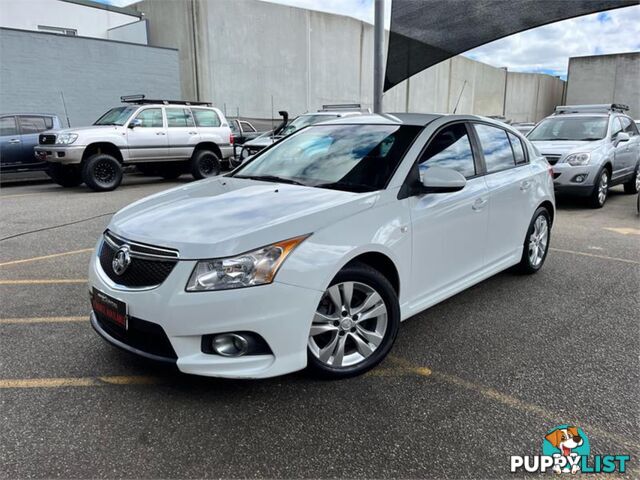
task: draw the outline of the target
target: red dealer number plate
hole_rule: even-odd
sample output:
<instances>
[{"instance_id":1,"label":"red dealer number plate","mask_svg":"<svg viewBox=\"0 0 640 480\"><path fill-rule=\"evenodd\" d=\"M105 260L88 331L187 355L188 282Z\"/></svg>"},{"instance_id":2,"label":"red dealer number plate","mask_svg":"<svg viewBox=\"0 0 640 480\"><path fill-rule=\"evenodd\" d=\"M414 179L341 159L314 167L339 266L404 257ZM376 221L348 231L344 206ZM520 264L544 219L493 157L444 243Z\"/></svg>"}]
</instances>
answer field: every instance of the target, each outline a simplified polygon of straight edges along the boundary
<instances>
[{"instance_id":1,"label":"red dealer number plate","mask_svg":"<svg viewBox=\"0 0 640 480\"><path fill-rule=\"evenodd\" d=\"M127 329L127 307L126 303L112 297L94 288L92 288L91 302L93 310L98 314L102 315L102 317L124 329Z\"/></svg>"}]
</instances>

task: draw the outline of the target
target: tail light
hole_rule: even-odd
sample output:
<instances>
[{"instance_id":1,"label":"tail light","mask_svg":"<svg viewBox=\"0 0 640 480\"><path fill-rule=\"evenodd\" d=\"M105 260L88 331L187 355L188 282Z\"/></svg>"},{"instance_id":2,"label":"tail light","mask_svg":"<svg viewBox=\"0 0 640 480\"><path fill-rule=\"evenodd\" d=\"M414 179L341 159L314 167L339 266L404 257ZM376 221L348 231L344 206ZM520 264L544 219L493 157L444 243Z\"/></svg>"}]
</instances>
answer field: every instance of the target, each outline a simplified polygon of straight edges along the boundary
<instances>
[{"instance_id":1,"label":"tail light","mask_svg":"<svg viewBox=\"0 0 640 480\"><path fill-rule=\"evenodd\" d=\"M234 137L233 133L231 133L229 138L229 142L232 146L234 143Z\"/></svg>"}]
</instances>

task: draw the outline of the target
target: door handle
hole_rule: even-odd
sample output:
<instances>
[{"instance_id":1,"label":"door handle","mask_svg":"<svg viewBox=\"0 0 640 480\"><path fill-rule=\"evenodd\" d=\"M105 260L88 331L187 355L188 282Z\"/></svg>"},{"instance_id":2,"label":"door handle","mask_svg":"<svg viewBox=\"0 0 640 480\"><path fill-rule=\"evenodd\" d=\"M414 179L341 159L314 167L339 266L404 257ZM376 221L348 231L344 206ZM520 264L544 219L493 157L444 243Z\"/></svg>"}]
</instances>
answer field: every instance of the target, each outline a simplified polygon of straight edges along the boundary
<instances>
[{"instance_id":1,"label":"door handle","mask_svg":"<svg viewBox=\"0 0 640 480\"><path fill-rule=\"evenodd\" d=\"M10 139L8 143L13 144L17 144L21 143L21 140L19 139Z\"/></svg>"},{"instance_id":2,"label":"door handle","mask_svg":"<svg viewBox=\"0 0 640 480\"><path fill-rule=\"evenodd\" d=\"M520 185L520 189L521 191L525 191L529 189L531 186L531 182L526 180L524 181L522 181Z\"/></svg>"},{"instance_id":3,"label":"door handle","mask_svg":"<svg viewBox=\"0 0 640 480\"><path fill-rule=\"evenodd\" d=\"M472 209L475 211L479 211L482 210L487 203L489 201L485 198L477 198L472 205Z\"/></svg>"},{"instance_id":4,"label":"door handle","mask_svg":"<svg viewBox=\"0 0 640 480\"><path fill-rule=\"evenodd\" d=\"M166 133L164 132L156 132L156 135L166 135Z\"/></svg>"}]
</instances>

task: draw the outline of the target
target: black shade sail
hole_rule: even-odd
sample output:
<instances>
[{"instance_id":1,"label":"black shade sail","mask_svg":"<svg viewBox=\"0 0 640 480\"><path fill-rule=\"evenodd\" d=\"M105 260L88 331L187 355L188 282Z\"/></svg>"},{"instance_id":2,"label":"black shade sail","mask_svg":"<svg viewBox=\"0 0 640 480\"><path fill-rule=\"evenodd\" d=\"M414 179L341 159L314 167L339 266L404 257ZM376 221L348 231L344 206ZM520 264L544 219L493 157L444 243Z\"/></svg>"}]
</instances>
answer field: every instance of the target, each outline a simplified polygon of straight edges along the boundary
<instances>
[{"instance_id":1,"label":"black shade sail","mask_svg":"<svg viewBox=\"0 0 640 480\"><path fill-rule=\"evenodd\" d=\"M581 15L639 4L638 0L392 0L391 23L384 90L386 91L415 74L435 64L489 42L532 28Z\"/></svg>"}]
</instances>

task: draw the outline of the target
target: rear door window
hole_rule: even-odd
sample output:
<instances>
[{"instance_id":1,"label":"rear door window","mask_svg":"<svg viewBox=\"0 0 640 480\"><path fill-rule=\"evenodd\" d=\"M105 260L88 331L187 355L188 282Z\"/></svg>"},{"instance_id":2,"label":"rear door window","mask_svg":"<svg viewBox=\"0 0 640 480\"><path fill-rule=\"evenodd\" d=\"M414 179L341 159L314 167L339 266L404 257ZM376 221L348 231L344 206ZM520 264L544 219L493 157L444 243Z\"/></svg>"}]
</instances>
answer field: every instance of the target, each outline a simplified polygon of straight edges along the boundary
<instances>
[{"instance_id":1,"label":"rear door window","mask_svg":"<svg viewBox=\"0 0 640 480\"><path fill-rule=\"evenodd\" d=\"M166 108L165 111L166 111L168 126L169 128L174 127L194 127L194 122L189 109L179 108Z\"/></svg>"},{"instance_id":2,"label":"rear door window","mask_svg":"<svg viewBox=\"0 0 640 480\"><path fill-rule=\"evenodd\" d=\"M220 127L221 123L219 118L215 111L211 110L203 109L192 109L195 120L197 127Z\"/></svg>"},{"instance_id":3,"label":"rear door window","mask_svg":"<svg viewBox=\"0 0 640 480\"><path fill-rule=\"evenodd\" d=\"M487 125L481 124L475 124L475 128L481 145L486 165L487 173L492 173L507 169L515 166L515 161L513 151L506 131L502 129Z\"/></svg>"},{"instance_id":4,"label":"rear door window","mask_svg":"<svg viewBox=\"0 0 640 480\"><path fill-rule=\"evenodd\" d=\"M524 146L521 140L517 136L512 134L513 133L508 133L508 136L511 143L516 164L519 165L527 163L527 161L525 153Z\"/></svg>"},{"instance_id":5,"label":"rear door window","mask_svg":"<svg viewBox=\"0 0 640 480\"><path fill-rule=\"evenodd\" d=\"M21 134L35 134L39 133L48 129L44 117L38 116L18 116L19 121L20 129Z\"/></svg>"},{"instance_id":6,"label":"rear door window","mask_svg":"<svg viewBox=\"0 0 640 480\"><path fill-rule=\"evenodd\" d=\"M17 135L17 127L15 117L11 116L5 117L0 117L0 136L10 136Z\"/></svg>"}]
</instances>

